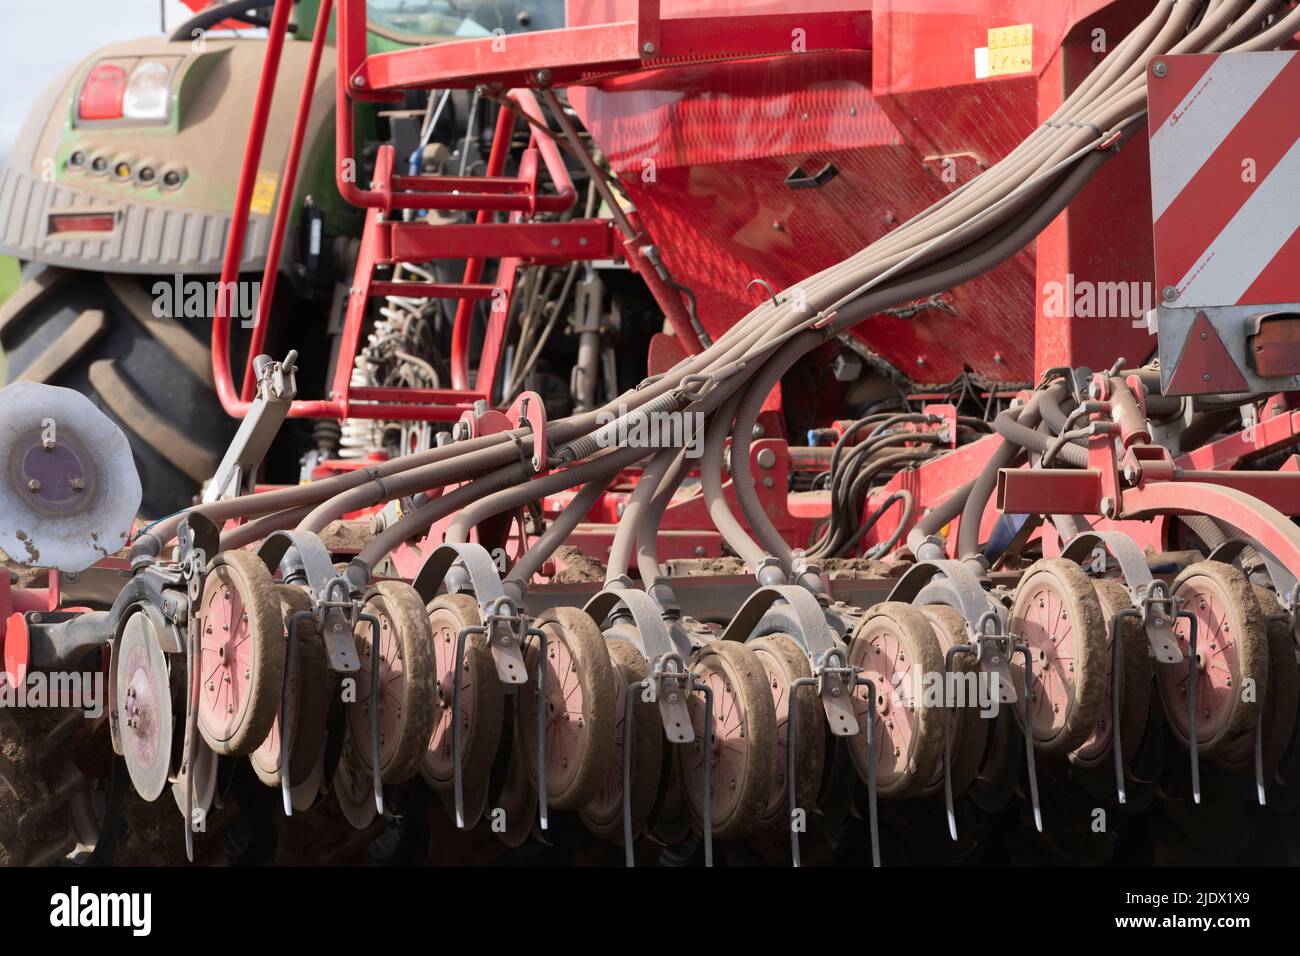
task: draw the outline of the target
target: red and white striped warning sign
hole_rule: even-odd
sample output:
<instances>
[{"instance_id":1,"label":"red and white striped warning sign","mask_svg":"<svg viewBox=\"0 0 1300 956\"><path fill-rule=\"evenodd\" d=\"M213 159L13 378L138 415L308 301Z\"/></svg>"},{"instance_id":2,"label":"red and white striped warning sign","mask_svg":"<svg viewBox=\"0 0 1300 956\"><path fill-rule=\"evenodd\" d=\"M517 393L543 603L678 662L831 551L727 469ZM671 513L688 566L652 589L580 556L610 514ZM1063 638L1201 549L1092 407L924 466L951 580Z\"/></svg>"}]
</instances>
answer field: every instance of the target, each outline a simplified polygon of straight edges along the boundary
<instances>
[{"instance_id":1,"label":"red and white striped warning sign","mask_svg":"<svg viewBox=\"0 0 1300 956\"><path fill-rule=\"evenodd\" d=\"M1156 277L1166 307L1190 307L1281 304L1300 301L1300 54L1280 52L1164 56L1148 66L1149 118Z\"/></svg>"}]
</instances>

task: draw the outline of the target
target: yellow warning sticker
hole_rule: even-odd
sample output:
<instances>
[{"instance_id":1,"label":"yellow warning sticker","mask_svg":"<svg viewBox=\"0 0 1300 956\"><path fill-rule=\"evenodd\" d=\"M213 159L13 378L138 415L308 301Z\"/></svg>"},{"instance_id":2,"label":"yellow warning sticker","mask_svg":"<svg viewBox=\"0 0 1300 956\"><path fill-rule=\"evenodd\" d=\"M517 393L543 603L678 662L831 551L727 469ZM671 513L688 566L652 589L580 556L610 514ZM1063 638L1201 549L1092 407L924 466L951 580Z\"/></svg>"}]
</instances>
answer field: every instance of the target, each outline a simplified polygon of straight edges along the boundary
<instances>
[{"instance_id":1,"label":"yellow warning sticker","mask_svg":"<svg viewBox=\"0 0 1300 956\"><path fill-rule=\"evenodd\" d=\"M1032 23L1014 26L988 29L988 76L1004 76L1033 72L1033 28Z\"/></svg>"},{"instance_id":2,"label":"yellow warning sticker","mask_svg":"<svg viewBox=\"0 0 1300 956\"><path fill-rule=\"evenodd\" d=\"M254 214L266 216L272 214L279 181L278 173L273 171L259 170L250 205L250 211Z\"/></svg>"}]
</instances>

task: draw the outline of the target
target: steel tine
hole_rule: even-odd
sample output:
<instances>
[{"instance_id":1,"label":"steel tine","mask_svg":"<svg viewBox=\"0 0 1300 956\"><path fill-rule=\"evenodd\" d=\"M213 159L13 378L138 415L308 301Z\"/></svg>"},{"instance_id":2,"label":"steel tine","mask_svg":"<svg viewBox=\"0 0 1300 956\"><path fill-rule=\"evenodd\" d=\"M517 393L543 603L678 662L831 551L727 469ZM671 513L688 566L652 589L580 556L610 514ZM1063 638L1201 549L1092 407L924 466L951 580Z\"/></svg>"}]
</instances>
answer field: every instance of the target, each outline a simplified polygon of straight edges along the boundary
<instances>
[{"instance_id":1,"label":"steel tine","mask_svg":"<svg viewBox=\"0 0 1300 956\"><path fill-rule=\"evenodd\" d=\"M797 736L797 708L795 704L795 696L801 687L817 685L816 678L808 677L796 679L788 685L787 695L788 705L787 732L787 784L788 820L791 836L792 865L797 869L801 866L800 842L798 830L795 825L795 815L797 811L797 789L795 779Z\"/></svg>"},{"instance_id":2,"label":"steel tine","mask_svg":"<svg viewBox=\"0 0 1300 956\"><path fill-rule=\"evenodd\" d=\"M546 730L546 703L545 699L548 639L544 631L539 628L528 628L526 632L528 636L536 636L540 642L539 653L538 680L537 698L538 702L537 725L538 742L537 746L539 823L540 829L544 831L548 829L548 806L545 734Z\"/></svg>"},{"instance_id":3,"label":"steel tine","mask_svg":"<svg viewBox=\"0 0 1300 956\"><path fill-rule=\"evenodd\" d=\"M628 868L635 868L634 839L632 823L631 796L631 757L635 696L650 684L648 680L642 680L628 686L625 702L623 734L623 747L621 756L622 768L622 778L623 826L625 850L625 863Z\"/></svg>"},{"instance_id":4,"label":"steel tine","mask_svg":"<svg viewBox=\"0 0 1300 956\"><path fill-rule=\"evenodd\" d=\"M1031 801L1036 828L1039 833L1044 832L1037 784L1033 734L1031 690L1032 682L1032 657L1028 644L1018 643L1013 646L1015 651L1023 655L1025 662L1023 685L1024 731L1026 751L1027 770Z\"/></svg>"},{"instance_id":5,"label":"steel tine","mask_svg":"<svg viewBox=\"0 0 1300 956\"><path fill-rule=\"evenodd\" d=\"M705 699L704 742L702 825L706 868L713 867L712 825L711 820L712 775L711 771L713 736L713 691L707 684L697 681L692 681L692 688L702 693Z\"/></svg>"},{"instance_id":6,"label":"steel tine","mask_svg":"<svg viewBox=\"0 0 1300 956\"><path fill-rule=\"evenodd\" d=\"M296 673L297 651L297 629L302 620L312 618L311 611L298 611L291 614L287 635L286 658L286 666L280 713L281 756L280 757L279 778L283 807L286 816L292 816L291 784L288 757L291 745L291 730L288 715L290 679Z\"/></svg>"},{"instance_id":7,"label":"steel tine","mask_svg":"<svg viewBox=\"0 0 1300 956\"><path fill-rule=\"evenodd\" d=\"M958 839L957 823L955 816L955 804L952 789L952 756L951 752L952 742L951 724L952 720L952 705L945 705L945 720L943 724L943 735L944 739L943 758L945 807L950 837L955 843ZM945 653L945 669L944 690L945 696L952 685L951 676L956 655L964 653L975 653L969 645L954 645Z\"/></svg>"},{"instance_id":8,"label":"steel tine","mask_svg":"<svg viewBox=\"0 0 1300 956\"><path fill-rule=\"evenodd\" d=\"M384 811L382 772L380 762L380 730L381 684L379 668L380 656L381 625L377 616L368 614L360 614L359 619L370 623L372 631L371 666L371 722L372 776L376 809L381 816Z\"/></svg>"},{"instance_id":9,"label":"steel tine","mask_svg":"<svg viewBox=\"0 0 1300 956\"><path fill-rule=\"evenodd\" d=\"M868 823L873 867L880 868L881 864L879 845L876 772L876 708L875 704L876 688L872 679L859 677L854 680L855 685L865 687L868 692L867 723L867 759Z\"/></svg>"},{"instance_id":10,"label":"steel tine","mask_svg":"<svg viewBox=\"0 0 1300 956\"><path fill-rule=\"evenodd\" d=\"M1112 689L1111 711L1112 721L1112 742L1118 803L1122 805L1126 803L1126 776L1121 735L1120 720L1123 655L1121 648L1121 625L1124 618L1142 617L1141 613L1134 608L1126 608L1117 613L1111 623L1111 635L1112 649L1111 653Z\"/></svg>"},{"instance_id":11,"label":"steel tine","mask_svg":"<svg viewBox=\"0 0 1300 956\"><path fill-rule=\"evenodd\" d=\"M453 677L452 742L452 754L456 824L459 829L465 828L461 758L461 724L460 713L461 691L461 672L466 641L471 633L484 633L484 627L470 627L462 630L458 635L452 673Z\"/></svg>"},{"instance_id":12,"label":"steel tine","mask_svg":"<svg viewBox=\"0 0 1300 956\"><path fill-rule=\"evenodd\" d=\"M1189 621L1188 688L1188 705L1191 782L1193 799L1194 803L1199 805L1201 801L1196 711L1197 643L1198 623L1195 615L1189 611L1178 611L1177 616Z\"/></svg>"}]
</instances>

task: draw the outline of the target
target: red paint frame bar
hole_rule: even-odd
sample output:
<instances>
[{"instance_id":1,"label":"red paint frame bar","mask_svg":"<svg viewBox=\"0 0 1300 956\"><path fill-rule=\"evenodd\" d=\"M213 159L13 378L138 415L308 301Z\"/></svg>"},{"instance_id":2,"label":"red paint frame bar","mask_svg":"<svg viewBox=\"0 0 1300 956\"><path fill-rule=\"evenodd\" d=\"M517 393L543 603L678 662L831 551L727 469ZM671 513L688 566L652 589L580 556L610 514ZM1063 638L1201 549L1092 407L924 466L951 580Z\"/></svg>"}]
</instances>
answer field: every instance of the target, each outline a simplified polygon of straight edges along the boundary
<instances>
[{"instance_id":1,"label":"red paint frame bar","mask_svg":"<svg viewBox=\"0 0 1300 956\"><path fill-rule=\"evenodd\" d=\"M350 74L353 89L371 93L419 88L470 88L485 82L525 87L539 82L563 86L599 74L677 66L700 60L793 55L793 37L804 36L805 52L872 48L871 17L859 11L719 17L657 18L508 35L503 50L500 37L487 37L377 54L365 58ZM547 70L544 81L537 74Z\"/></svg>"},{"instance_id":2,"label":"red paint frame bar","mask_svg":"<svg viewBox=\"0 0 1300 956\"><path fill-rule=\"evenodd\" d=\"M1101 472L1095 469L1001 469L998 475L995 506L1004 514L1098 514L1103 491Z\"/></svg>"},{"instance_id":3,"label":"red paint frame bar","mask_svg":"<svg viewBox=\"0 0 1300 956\"><path fill-rule=\"evenodd\" d=\"M466 258L522 258L540 262L608 259L622 257L611 220L592 219L557 223L478 223L439 225L435 226L422 223L384 222L377 224L377 238L383 251L376 259L381 263L417 262L433 259Z\"/></svg>"}]
</instances>

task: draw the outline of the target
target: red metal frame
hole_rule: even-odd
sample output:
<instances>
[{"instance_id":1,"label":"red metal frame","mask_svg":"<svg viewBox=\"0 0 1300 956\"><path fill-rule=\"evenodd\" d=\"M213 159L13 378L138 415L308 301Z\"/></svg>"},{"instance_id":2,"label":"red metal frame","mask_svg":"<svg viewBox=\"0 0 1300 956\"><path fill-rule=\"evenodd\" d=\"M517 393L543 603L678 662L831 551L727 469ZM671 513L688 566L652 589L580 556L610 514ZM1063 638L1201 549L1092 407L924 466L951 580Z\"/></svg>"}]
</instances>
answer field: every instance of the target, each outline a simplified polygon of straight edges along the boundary
<instances>
[{"instance_id":1,"label":"red metal frame","mask_svg":"<svg viewBox=\"0 0 1300 956\"><path fill-rule=\"evenodd\" d=\"M508 312L492 312L476 378L471 382L469 344L474 302L510 293L521 265L623 257L642 275L676 331L674 346L691 353L701 347L676 292L662 282L643 253L653 231L674 237L662 254L673 273L706 253L730 282L744 272L793 282L844 252L796 219L772 223L771 207L790 198L765 180L794 163L862 162L848 172L863 183L882 178L906 190L881 224L846 223L878 233L933 200L934 183L918 171L939 156L963 156L982 167L997 160L1053 109L1095 63L1094 28L1121 37L1148 7L1112 0L1074 0L1047 8L1036 0L952 0L940 9L862 3L848 11L831 2L766 4L762 13L734 13L728 0L699 0L666 17L659 0L610 0L618 20L508 36L504 54L495 36L367 56L364 0L338 0L337 154L343 198L368 211L329 399L294 403L290 415L454 421L479 399L492 397ZM1149 203L1146 152L1126 149L1025 254L954 297L965 324L928 325L923 317L879 317L855 335L918 382L947 380L936 354L947 350L994 383L1024 381L1053 366L1107 367L1120 355L1137 365L1152 351L1149 335L1123 315L1101 328L1093 318L1049 316L1037 298L1050 282L1151 278L1151 242L1144 230L1113 230L1117 204L1139 218ZM1089 470L1005 470L983 526L1005 512L1101 514L1103 498L1117 521L1152 514L1211 513L1285 549L1294 545L1284 514L1300 514L1300 475L1224 471L1300 440L1300 413L1281 395L1260 425L1171 461L1127 412L1113 431L1100 428L1091 445ZM501 112L485 177L396 176L392 147L381 147L368 189L355 182L353 111L358 103L392 101L404 90L480 86L514 104ZM349 382L370 298L395 293L457 298L449 389L355 389ZM546 120L529 88L574 84L570 100L638 204L630 239L607 220L530 221L533 214L570 209L576 197L555 140L535 131L515 176L505 175L510 136L520 113L542 128ZM288 14L289 0L277 2L222 277L234 282ZM913 492L918 516L978 474L999 441L993 436L898 475L866 504L871 512L898 488ZM324 0L276 214L251 355L262 345L304 127L331 5ZM826 99L790 99L817 122L757 148L711 135L734 124L728 109L756 109L771 92L803 97L811 88ZM969 56L994 27L1034 23L1034 68L1021 76L975 79ZM690 133L659 121L654 146L683 151L673 179L653 194L628 176L643 151L648 111L655 98L682 106ZM237 397L229 370L227 303L222 299L212 334L218 393L227 412L245 414L252 392L249 370ZM374 278L379 266L442 258L468 259L462 283L399 283ZM764 505L793 542L803 543L824 506L786 498L782 481ZM688 501L665 514L666 550L715 546L714 538L674 539L670 535L712 526ZM711 335L752 306L736 291L701 303L700 316ZM442 226L400 221L389 214L404 209L477 210L473 224ZM803 215L822 224L839 199L801 193ZM863 102L876 112L847 139L838 112L860 116ZM971 305L982 296L1000 316L1002 335L986 335L987 316ZM861 544L866 548L893 532L898 518L890 511ZM677 227L692 219L719 223L688 238ZM705 208L701 199L738 194L732 207ZM827 86L818 70L859 84ZM481 281L492 259L498 261L495 284ZM790 55L795 32L805 37L801 55ZM976 90L987 108L964 110ZM556 191L542 194L543 169ZM1127 382L1140 409L1142 390ZM593 543L605 532L582 529ZM612 509L616 491L596 511ZM693 192L702 178L711 192Z\"/></svg>"}]
</instances>

